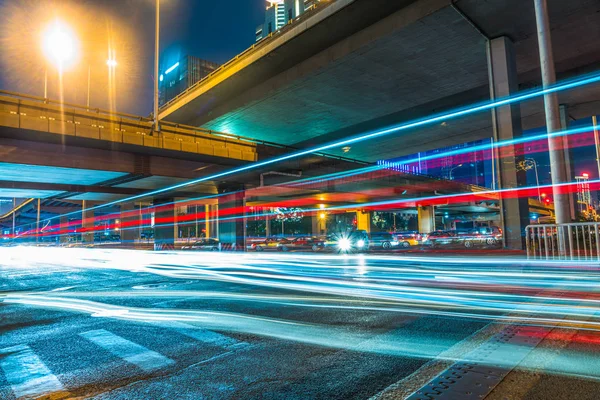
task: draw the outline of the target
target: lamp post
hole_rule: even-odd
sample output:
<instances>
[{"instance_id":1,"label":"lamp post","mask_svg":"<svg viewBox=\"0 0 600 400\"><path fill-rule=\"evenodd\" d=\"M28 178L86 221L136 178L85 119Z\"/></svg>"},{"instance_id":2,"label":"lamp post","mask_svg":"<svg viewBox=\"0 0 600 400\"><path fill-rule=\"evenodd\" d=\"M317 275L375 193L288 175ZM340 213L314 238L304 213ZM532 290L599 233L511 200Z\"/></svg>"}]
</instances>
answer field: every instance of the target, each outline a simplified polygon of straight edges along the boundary
<instances>
[{"instance_id":1,"label":"lamp post","mask_svg":"<svg viewBox=\"0 0 600 400\"><path fill-rule=\"evenodd\" d=\"M449 172L449 180L453 180L453 171L463 166L463 164L460 164L455 167L451 168Z\"/></svg>"},{"instance_id":2,"label":"lamp post","mask_svg":"<svg viewBox=\"0 0 600 400\"><path fill-rule=\"evenodd\" d=\"M87 88L87 95L86 108L89 112L90 107L91 85L91 64L88 64ZM106 64L109 69L109 73L117 66L117 62L114 58L110 58L106 60Z\"/></svg>"},{"instance_id":3,"label":"lamp post","mask_svg":"<svg viewBox=\"0 0 600 400\"><path fill-rule=\"evenodd\" d=\"M48 63L55 66L61 75L66 66L74 61L76 55L77 39L68 25L57 19L50 24L44 32L42 38L42 49ZM48 67L46 66L44 74L44 98L48 99Z\"/></svg>"},{"instance_id":4,"label":"lamp post","mask_svg":"<svg viewBox=\"0 0 600 400\"><path fill-rule=\"evenodd\" d=\"M599 179L600 177L600 139L598 129L597 117L595 115L593 116L592 117L593 129L595 142L596 152L596 157Z\"/></svg>"},{"instance_id":5,"label":"lamp post","mask_svg":"<svg viewBox=\"0 0 600 400\"><path fill-rule=\"evenodd\" d=\"M154 122L154 130L158 132L160 131L158 113L159 105L158 107L159 97L159 81L158 83L159 75L159 46L160 12L160 0L156 0L155 21L155 46L154 69L154 102L153 106Z\"/></svg>"},{"instance_id":6,"label":"lamp post","mask_svg":"<svg viewBox=\"0 0 600 400\"><path fill-rule=\"evenodd\" d=\"M519 163L519 168L524 171L534 169L536 178L536 182L538 194L538 199L541 203L542 199L540 188L539 177L538 169L538 165L535 159L531 158L527 158L525 159Z\"/></svg>"}]
</instances>

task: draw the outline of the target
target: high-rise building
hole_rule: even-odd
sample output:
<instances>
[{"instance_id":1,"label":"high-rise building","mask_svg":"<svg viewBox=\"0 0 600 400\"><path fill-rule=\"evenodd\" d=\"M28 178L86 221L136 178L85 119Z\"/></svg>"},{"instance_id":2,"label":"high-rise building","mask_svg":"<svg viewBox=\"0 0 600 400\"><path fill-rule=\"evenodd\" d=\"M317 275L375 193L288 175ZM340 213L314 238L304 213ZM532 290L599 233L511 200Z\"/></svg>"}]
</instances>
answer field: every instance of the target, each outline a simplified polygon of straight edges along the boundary
<instances>
[{"instance_id":1,"label":"high-rise building","mask_svg":"<svg viewBox=\"0 0 600 400\"><path fill-rule=\"evenodd\" d=\"M192 56L185 56L177 62L171 65L161 68L161 73L159 76L159 105L163 105L182 92L202 79L218 68L219 64L208 61Z\"/></svg>"},{"instance_id":2,"label":"high-rise building","mask_svg":"<svg viewBox=\"0 0 600 400\"><path fill-rule=\"evenodd\" d=\"M292 20L315 6L320 0L267 0L267 6L265 14L265 22L257 27L256 32L256 41L260 40L284 26Z\"/></svg>"}]
</instances>

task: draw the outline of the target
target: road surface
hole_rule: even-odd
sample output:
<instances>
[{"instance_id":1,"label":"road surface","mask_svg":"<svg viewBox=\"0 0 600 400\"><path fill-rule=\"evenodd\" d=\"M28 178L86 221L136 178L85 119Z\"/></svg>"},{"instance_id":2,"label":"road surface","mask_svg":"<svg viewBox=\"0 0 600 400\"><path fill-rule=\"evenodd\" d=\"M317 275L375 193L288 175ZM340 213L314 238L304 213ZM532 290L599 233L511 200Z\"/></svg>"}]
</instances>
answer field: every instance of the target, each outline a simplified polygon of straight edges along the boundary
<instances>
[{"instance_id":1,"label":"road surface","mask_svg":"<svg viewBox=\"0 0 600 400\"><path fill-rule=\"evenodd\" d=\"M506 327L528 323L541 348L548 347L553 354L522 353L534 360L492 360L508 372L521 362L525 373L536 373L539 379L565 379L564 388L576 379L597 390L600 360L594 353L600 340L597 334L596 271L579 266L535 264L512 260L373 256L151 252L125 250L38 248L0 248L0 399L29 398L164 399L357 399L406 397L448 368L485 344ZM509 383L525 379L514 370L489 395L492 399L515 390ZM522 389L512 398L525 398L543 390L534 383L526 390ZM536 362L543 359L548 370L540 372ZM587 334L569 334L582 328L588 329ZM569 326L555 328L569 318ZM561 343L557 332L568 336Z\"/></svg>"}]
</instances>

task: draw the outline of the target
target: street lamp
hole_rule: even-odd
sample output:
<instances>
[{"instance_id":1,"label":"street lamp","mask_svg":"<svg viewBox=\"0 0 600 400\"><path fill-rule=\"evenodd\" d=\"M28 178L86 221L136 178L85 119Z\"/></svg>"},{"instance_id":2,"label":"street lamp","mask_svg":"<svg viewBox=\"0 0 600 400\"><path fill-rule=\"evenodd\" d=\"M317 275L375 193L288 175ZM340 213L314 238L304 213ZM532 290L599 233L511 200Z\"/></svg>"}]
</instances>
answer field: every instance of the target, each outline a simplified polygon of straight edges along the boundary
<instances>
[{"instance_id":1,"label":"street lamp","mask_svg":"<svg viewBox=\"0 0 600 400\"><path fill-rule=\"evenodd\" d=\"M57 19L44 30L42 37L42 48L47 60L57 68L60 74L67 67L74 62L77 54L77 39L71 28L63 22ZM44 98L48 97L47 89L48 85L48 72L46 67L44 82Z\"/></svg>"},{"instance_id":2,"label":"street lamp","mask_svg":"<svg viewBox=\"0 0 600 400\"><path fill-rule=\"evenodd\" d=\"M538 199L541 203L542 197L540 187L538 169L538 165L535 159L531 158L526 158L526 159L522 161L518 164L520 169L525 171L529 170L534 169L536 178L537 189L538 193Z\"/></svg>"},{"instance_id":3,"label":"street lamp","mask_svg":"<svg viewBox=\"0 0 600 400\"><path fill-rule=\"evenodd\" d=\"M460 164L455 167L451 168L449 172L449 180L453 180L453 171L463 166L463 164Z\"/></svg>"},{"instance_id":4,"label":"street lamp","mask_svg":"<svg viewBox=\"0 0 600 400\"><path fill-rule=\"evenodd\" d=\"M91 64L88 64L87 92L87 96L86 107L89 112L90 105L91 85ZM113 72L112 70L117 66L117 62L114 58L110 58L106 60L106 65L107 65L109 69L109 73Z\"/></svg>"},{"instance_id":5,"label":"street lamp","mask_svg":"<svg viewBox=\"0 0 600 400\"><path fill-rule=\"evenodd\" d=\"M159 89L159 43L160 21L160 0L156 0L155 21L155 48L154 71L154 102L153 106L154 120L154 131L160 131L158 115Z\"/></svg>"}]
</instances>

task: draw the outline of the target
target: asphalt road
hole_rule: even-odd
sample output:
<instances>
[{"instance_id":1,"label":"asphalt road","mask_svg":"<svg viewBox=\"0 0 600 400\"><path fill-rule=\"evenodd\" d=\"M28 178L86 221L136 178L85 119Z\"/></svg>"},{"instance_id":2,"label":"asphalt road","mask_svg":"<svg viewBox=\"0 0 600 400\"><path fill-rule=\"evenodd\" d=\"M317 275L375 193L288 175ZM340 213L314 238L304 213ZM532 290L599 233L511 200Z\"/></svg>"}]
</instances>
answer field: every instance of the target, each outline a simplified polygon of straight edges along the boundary
<instances>
[{"instance_id":1,"label":"asphalt road","mask_svg":"<svg viewBox=\"0 0 600 400\"><path fill-rule=\"evenodd\" d=\"M4 252L0 261L0 398L197 399L367 399L414 373L437 356L468 340L491 321L485 318L466 318L441 312L469 307L462 298L459 304L446 285L437 285L450 278L439 276L462 264L464 260L444 261L444 269L437 269L441 261L410 260L390 257L290 255L188 254L78 249L19 249L17 254ZM484 274L498 266L493 263L476 265ZM494 315L507 312L501 308Z\"/></svg>"}]
</instances>

